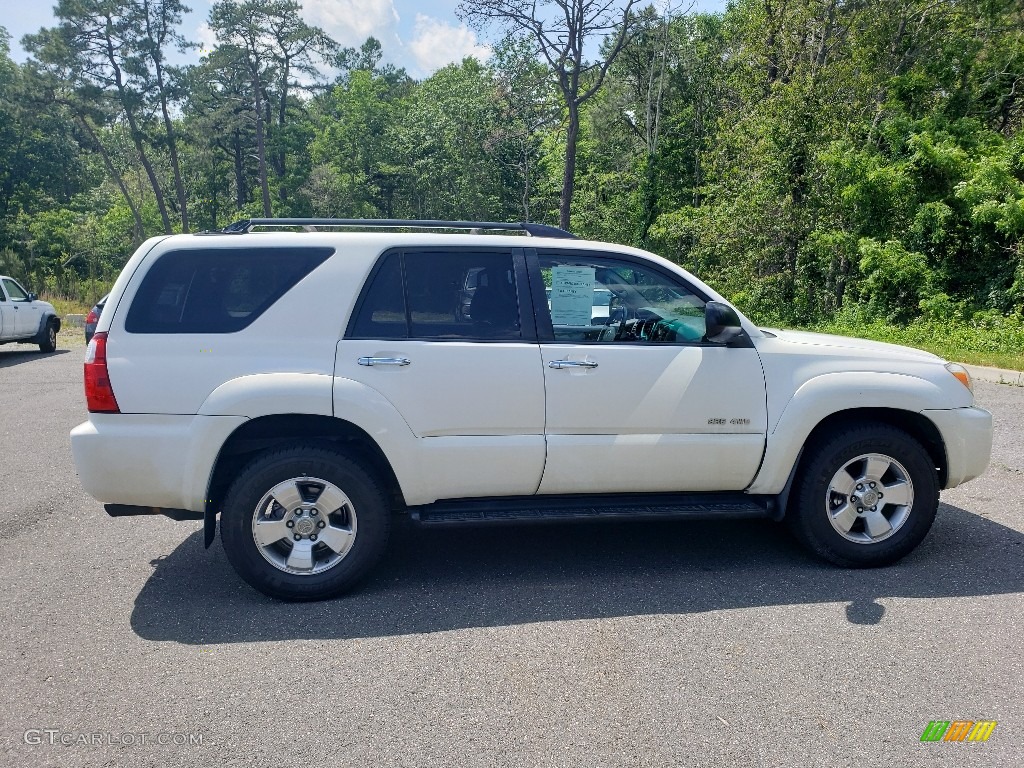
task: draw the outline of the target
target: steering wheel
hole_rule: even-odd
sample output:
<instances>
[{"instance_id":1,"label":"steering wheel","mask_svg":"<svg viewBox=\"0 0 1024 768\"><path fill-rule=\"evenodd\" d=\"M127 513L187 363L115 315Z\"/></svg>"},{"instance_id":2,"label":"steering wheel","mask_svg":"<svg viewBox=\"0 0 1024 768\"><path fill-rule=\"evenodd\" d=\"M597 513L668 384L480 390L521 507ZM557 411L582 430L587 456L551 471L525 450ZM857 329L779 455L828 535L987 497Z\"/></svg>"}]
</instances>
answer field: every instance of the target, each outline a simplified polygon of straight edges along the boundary
<instances>
[{"instance_id":1,"label":"steering wheel","mask_svg":"<svg viewBox=\"0 0 1024 768\"><path fill-rule=\"evenodd\" d=\"M640 307L635 312L637 318L632 329L634 340L656 341L661 340L664 334L664 329L661 324L662 320L661 315L652 309L644 307Z\"/></svg>"},{"instance_id":2,"label":"steering wheel","mask_svg":"<svg viewBox=\"0 0 1024 768\"><path fill-rule=\"evenodd\" d=\"M626 306L622 304L622 317L619 319L613 341L629 341L631 333L637 321L629 317L631 310Z\"/></svg>"}]
</instances>

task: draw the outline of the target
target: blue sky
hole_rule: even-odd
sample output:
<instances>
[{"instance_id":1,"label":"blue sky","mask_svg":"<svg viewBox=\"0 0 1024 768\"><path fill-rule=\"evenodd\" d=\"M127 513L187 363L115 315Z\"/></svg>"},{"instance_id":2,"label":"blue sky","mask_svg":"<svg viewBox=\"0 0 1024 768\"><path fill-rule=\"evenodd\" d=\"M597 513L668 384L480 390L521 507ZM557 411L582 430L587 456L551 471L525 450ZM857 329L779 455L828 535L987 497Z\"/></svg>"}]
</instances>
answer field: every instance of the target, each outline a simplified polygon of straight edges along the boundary
<instances>
[{"instance_id":1,"label":"blue sky","mask_svg":"<svg viewBox=\"0 0 1024 768\"><path fill-rule=\"evenodd\" d=\"M322 27L343 46L358 46L371 34L381 40L386 60L406 67L413 76L422 77L449 63L470 55L487 58L487 42L459 21L455 13L459 0L301 0L306 21ZM52 4L45 2L24 2L5 0L7 7L0 18L0 25L6 27L11 36L12 57L19 62L26 57L18 43L23 35L54 24ZM187 38L211 44L213 39L205 25L211 0L184 0L194 11L184 20L183 31ZM699 10L722 11L726 0L695 0L694 7Z\"/></svg>"}]
</instances>

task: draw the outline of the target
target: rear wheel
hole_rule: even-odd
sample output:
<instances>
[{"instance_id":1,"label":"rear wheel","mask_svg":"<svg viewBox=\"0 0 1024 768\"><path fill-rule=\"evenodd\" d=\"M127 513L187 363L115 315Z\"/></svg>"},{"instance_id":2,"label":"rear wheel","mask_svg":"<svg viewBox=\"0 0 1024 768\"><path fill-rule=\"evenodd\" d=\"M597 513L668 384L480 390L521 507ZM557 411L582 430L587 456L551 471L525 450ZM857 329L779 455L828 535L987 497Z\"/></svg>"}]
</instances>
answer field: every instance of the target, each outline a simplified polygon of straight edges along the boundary
<instances>
[{"instance_id":1,"label":"rear wheel","mask_svg":"<svg viewBox=\"0 0 1024 768\"><path fill-rule=\"evenodd\" d=\"M794 490L793 504L787 516L791 529L806 546L822 558L846 567L884 566L895 562L913 550L923 539L932 525L938 507L939 485L935 463L921 444L902 430L884 424L869 423L859 426L848 426L808 447L808 456Z\"/></svg>"},{"instance_id":2,"label":"rear wheel","mask_svg":"<svg viewBox=\"0 0 1024 768\"><path fill-rule=\"evenodd\" d=\"M298 445L265 453L248 465L230 488L222 511L221 537L229 561L243 579L265 595L286 600L317 600L335 596L351 588L373 567L385 549L389 531L390 517L385 498L374 477L345 455L325 448Z\"/></svg>"},{"instance_id":3,"label":"rear wheel","mask_svg":"<svg viewBox=\"0 0 1024 768\"><path fill-rule=\"evenodd\" d=\"M44 339L39 345L41 352L54 352L57 347L57 332L55 324L52 322L48 322Z\"/></svg>"}]
</instances>

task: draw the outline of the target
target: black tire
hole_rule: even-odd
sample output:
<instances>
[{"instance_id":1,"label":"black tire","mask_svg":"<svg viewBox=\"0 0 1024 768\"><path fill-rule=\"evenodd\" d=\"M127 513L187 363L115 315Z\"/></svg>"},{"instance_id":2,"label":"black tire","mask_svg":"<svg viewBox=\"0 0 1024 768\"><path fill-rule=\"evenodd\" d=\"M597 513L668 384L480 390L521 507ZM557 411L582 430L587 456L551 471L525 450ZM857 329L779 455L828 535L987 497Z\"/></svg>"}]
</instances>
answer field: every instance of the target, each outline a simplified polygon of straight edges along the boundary
<instances>
[{"instance_id":1,"label":"black tire","mask_svg":"<svg viewBox=\"0 0 1024 768\"><path fill-rule=\"evenodd\" d=\"M356 462L336 451L311 445L294 445L263 453L245 467L228 491L222 513L221 538L228 559L239 575L251 586L270 597L293 601L321 600L338 595L350 589L371 570L385 550L390 530L390 511L377 479ZM254 518L267 508L261 503L276 486L298 478L318 479L334 485L352 504L341 509L356 522L349 550L339 556L328 550L322 539L317 544L314 530L309 546L326 554L326 571L301 573L273 564L269 558L281 558L293 545L289 539L262 547L256 543ZM292 531L298 530L293 517L279 504L270 504L272 522L292 520ZM304 503L315 506L318 486L314 481ZM300 480L298 488L305 488Z\"/></svg>"},{"instance_id":2,"label":"black tire","mask_svg":"<svg viewBox=\"0 0 1024 768\"><path fill-rule=\"evenodd\" d=\"M57 333L55 324L52 322L48 322L46 328L44 340L38 344L41 352L48 353L56 351L57 345Z\"/></svg>"},{"instance_id":3,"label":"black tire","mask_svg":"<svg viewBox=\"0 0 1024 768\"><path fill-rule=\"evenodd\" d=\"M844 567L875 567L889 565L901 559L919 545L929 531L936 515L940 488L935 463L923 446L906 432L882 423L866 423L861 425L841 427L835 434L821 438L808 445L786 518L789 526L799 540L819 557ZM856 479L850 497L844 502L843 494L830 491L833 481L845 467L851 478L859 473L858 458L867 455L878 455L893 460L885 476L890 479L877 484L879 490L886 490L886 483L895 483L904 472L911 485L911 505L898 505L879 498L875 507L885 518L891 530L875 540L863 515L872 514L870 508L858 507L869 484L859 491ZM850 515L856 514L857 518L845 536L832 522L832 509L837 511L851 505ZM851 541L848 537L861 537L865 541Z\"/></svg>"}]
</instances>

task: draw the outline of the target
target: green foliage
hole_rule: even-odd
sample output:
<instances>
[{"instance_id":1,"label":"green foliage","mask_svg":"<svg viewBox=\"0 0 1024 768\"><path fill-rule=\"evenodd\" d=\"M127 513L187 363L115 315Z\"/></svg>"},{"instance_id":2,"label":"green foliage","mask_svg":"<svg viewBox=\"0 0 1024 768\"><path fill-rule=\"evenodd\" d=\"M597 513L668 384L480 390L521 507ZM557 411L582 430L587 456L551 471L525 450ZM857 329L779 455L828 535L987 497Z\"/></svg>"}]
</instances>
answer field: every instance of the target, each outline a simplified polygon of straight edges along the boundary
<instances>
[{"instance_id":1,"label":"green foliage","mask_svg":"<svg viewBox=\"0 0 1024 768\"><path fill-rule=\"evenodd\" d=\"M882 243L870 238L862 238L858 244L860 270L864 278L860 285L861 297L866 304L870 317L897 322L906 322L918 314L920 301L927 295L929 272L925 256L921 253L908 251L900 241L892 240Z\"/></svg>"},{"instance_id":2,"label":"green foliage","mask_svg":"<svg viewBox=\"0 0 1024 768\"><path fill-rule=\"evenodd\" d=\"M954 304L951 317L935 317L927 314L905 325L899 325L869 318L856 307L847 308L829 321L810 326L814 331L866 338L924 349L954 361L1024 370L1024 316L1018 313L1004 315L993 310L965 314L963 306Z\"/></svg>"},{"instance_id":3,"label":"green foliage","mask_svg":"<svg viewBox=\"0 0 1024 768\"><path fill-rule=\"evenodd\" d=\"M388 197L393 194L395 185L387 166L391 149L387 132L394 123L402 107L400 98L386 78L369 70L356 70L313 106L314 136L310 146L313 167L302 193L309 201L313 213L318 216L359 217L374 217L387 208Z\"/></svg>"},{"instance_id":4,"label":"green foliage","mask_svg":"<svg viewBox=\"0 0 1024 768\"><path fill-rule=\"evenodd\" d=\"M962 5L884 0L867 5L823 3L805 0L779 5L742 0L730 6L722 21L728 55L712 73L716 121L713 137L701 154L704 171L698 204L689 201L660 215L650 230L653 245L664 254L699 271L759 319L780 323L819 323L850 306L867 317L903 324L920 315L932 296L944 295L968 308L1009 313L1022 310L1022 183L1021 106L1016 100L1014 83L1024 81L1024 54L1017 37L1024 11L1009 0L992 0L970 13Z\"/></svg>"}]
</instances>

